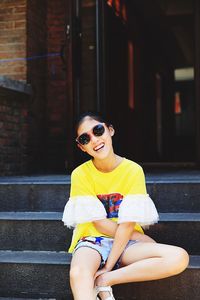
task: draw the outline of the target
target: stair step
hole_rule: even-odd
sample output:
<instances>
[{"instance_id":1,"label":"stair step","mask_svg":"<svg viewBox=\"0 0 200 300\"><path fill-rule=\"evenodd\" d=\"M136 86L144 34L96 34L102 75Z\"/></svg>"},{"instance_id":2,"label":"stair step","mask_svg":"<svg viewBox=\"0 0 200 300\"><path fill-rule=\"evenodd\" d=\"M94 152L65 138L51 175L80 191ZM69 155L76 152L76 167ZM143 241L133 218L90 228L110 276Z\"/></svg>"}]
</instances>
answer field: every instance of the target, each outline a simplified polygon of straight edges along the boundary
<instances>
[{"instance_id":1,"label":"stair step","mask_svg":"<svg viewBox=\"0 0 200 300\"><path fill-rule=\"evenodd\" d=\"M69 246L72 234L72 230L67 229L61 220L63 214L59 212L0 212L0 249L7 250L48 250L57 251L66 250Z\"/></svg>"},{"instance_id":2,"label":"stair step","mask_svg":"<svg viewBox=\"0 0 200 300\"><path fill-rule=\"evenodd\" d=\"M47 220L58 221L62 219L62 212L48 212L50 211L42 212L34 212L31 211L27 212L0 212L0 220L17 220L19 221L28 220L36 221L41 220ZM200 219L200 213L159 213L160 221L184 221L188 222L193 221L199 221Z\"/></svg>"},{"instance_id":3,"label":"stair step","mask_svg":"<svg viewBox=\"0 0 200 300\"><path fill-rule=\"evenodd\" d=\"M31 176L0 176L0 184L5 185L16 185L20 184L24 185L29 184L27 185L38 184L40 185L45 184L65 184L70 183L70 175L33 175Z\"/></svg>"},{"instance_id":4,"label":"stair step","mask_svg":"<svg viewBox=\"0 0 200 300\"><path fill-rule=\"evenodd\" d=\"M60 175L0 177L0 300L31 300L35 299L46 300L73 300L69 284L69 267L71 259L71 255L65 252L71 240L72 232L64 226L61 220L64 207L69 196L70 186L70 175ZM161 280L114 286L114 292L118 300L168 300L174 299L178 300L199 299L200 281L200 243L196 233L200 231L200 171L151 173L146 174L147 190L154 201L159 212L160 222L144 231L158 242L180 246L186 249L190 255L190 263L186 271L179 275Z\"/></svg>"},{"instance_id":5,"label":"stair step","mask_svg":"<svg viewBox=\"0 0 200 300\"><path fill-rule=\"evenodd\" d=\"M17 297L29 299L30 298L53 298L67 300L72 300L72 297L69 284L69 267L71 259L71 255L63 252L42 252L26 251L20 252L16 251L0 251L0 295L3 297ZM140 299L145 300L148 294L148 300L187 299L191 299L195 300L199 299L200 260L200 256L190 256L190 263L186 271L179 275L169 278L155 281L138 283L132 283L113 287L117 299L124 300ZM155 297L155 290L159 291Z\"/></svg>"},{"instance_id":6,"label":"stair step","mask_svg":"<svg viewBox=\"0 0 200 300\"><path fill-rule=\"evenodd\" d=\"M0 177L0 199L1 205L0 210L5 211L63 211L65 205L68 199L69 195L71 181L70 180L70 175L42 175L39 176ZM164 173L151 173L146 175L147 191L154 201L159 212L200 212L200 203L199 199L200 193L200 171L177 172Z\"/></svg>"},{"instance_id":7,"label":"stair step","mask_svg":"<svg viewBox=\"0 0 200 300\"><path fill-rule=\"evenodd\" d=\"M0 199L1 205L0 210L4 211L63 211L65 205L67 201L69 196L70 184L70 176L60 175L54 175L52 176L42 176L6 177L0 177Z\"/></svg>"},{"instance_id":8,"label":"stair step","mask_svg":"<svg viewBox=\"0 0 200 300\"><path fill-rule=\"evenodd\" d=\"M147 182L153 182L151 183L160 182L170 182L181 183L185 182L186 183L190 183L194 182L197 183L199 182L200 184L200 170L188 170L190 169L184 170L178 170L177 168L174 170L165 170L161 171L157 170L153 170L145 172L145 175Z\"/></svg>"},{"instance_id":9,"label":"stair step","mask_svg":"<svg viewBox=\"0 0 200 300\"><path fill-rule=\"evenodd\" d=\"M155 171L147 172L146 175L147 188L148 192L154 201L159 212L195 212L200 212L200 203L199 199L200 193L200 170L182 170L166 171L159 172L161 171Z\"/></svg>"},{"instance_id":10,"label":"stair step","mask_svg":"<svg viewBox=\"0 0 200 300\"><path fill-rule=\"evenodd\" d=\"M149 229L145 230L145 233L155 239L158 243L169 244L179 246L184 248L188 253L196 255L200 255L200 240L196 236L200 229L200 213L159 213L160 220L159 223L152 226L151 225Z\"/></svg>"},{"instance_id":11,"label":"stair step","mask_svg":"<svg viewBox=\"0 0 200 300\"><path fill-rule=\"evenodd\" d=\"M27 299L30 298L56 298L56 300L61 299L72 300L69 284L69 278L68 274L71 255L63 252L35 251L0 251L0 295L4 297L19 297Z\"/></svg>"},{"instance_id":12,"label":"stair step","mask_svg":"<svg viewBox=\"0 0 200 300\"><path fill-rule=\"evenodd\" d=\"M169 221L177 222L181 221L188 222L195 222L200 221L200 213L159 213L160 221L166 222Z\"/></svg>"},{"instance_id":13,"label":"stair step","mask_svg":"<svg viewBox=\"0 0 200 300\"><path fill-rule=\"evenodd\" d=\"M147 180L147 191L153 200L159 212L200 212L200 203L199 199L200 195L200 179L196 178L192 180L190 179L186 180L185 178L179 179L172 178L169 181L166 177L158 179L151 177L152 178ZM199 176L200 178L200 173Z\"/></svg>"},{"instance_id":14,"label":"stair step","mask_svg":"<svg viewBox=\"0 0 200 300\"><path fill-rule=\"evenodd\" d=\"M47 220L57 221L62 219L62 213L60 212L48 212L50 211L42 212L34 212L31 211L27 212L0 212L0 220L14 220L18 221L29 220L33 221L44 220L44 221Z\"/></svg>"},{"instance_id":15,"label":"stair step","mask_svg":"<svg viewBox=\"0 0 200 300\"><path fill-rule=\"evenodd\" d=\"M68 248L71 240L72 230L66 228L61 220L63 214L59 212L0 212L0 250L25 250L58 251L66 251ZM157 242L176 245L184 248L191 254L200 255L200 241L196 237L196 233L200 231L200 213L160 213L160 219L159 223L152 226L147 230L144 231L154 238Z\"/></svg>"},{"instance_id":16,"label":"stair step","mask_svg":"<svg viewBox=\"0 0 200 300\"><path fill-rule=\"evenodd\" d=\"M31 264L52 265L58 265L69 266L71 261L72 256L71 254L64 251L57 252L55 251L20 251L0 250L0 264ZM190 255L190 260L189 264L188 269L200 268L200 255Z\"/></svg>"},{"instance_id":17,"label":"stair step","mask_svg":"<svg viewBox=\"0 0 200 300\"><path fill-rule=\"evenodd\" d=\"M12 251L8 250L4 251L0 250L0 263L21 264L39 264L46 265L44 264L57 265L69 265L69 264L71 260L71 254L67 253L63 251L58 252L54 251Z\"/></svg>"}]
</instances>

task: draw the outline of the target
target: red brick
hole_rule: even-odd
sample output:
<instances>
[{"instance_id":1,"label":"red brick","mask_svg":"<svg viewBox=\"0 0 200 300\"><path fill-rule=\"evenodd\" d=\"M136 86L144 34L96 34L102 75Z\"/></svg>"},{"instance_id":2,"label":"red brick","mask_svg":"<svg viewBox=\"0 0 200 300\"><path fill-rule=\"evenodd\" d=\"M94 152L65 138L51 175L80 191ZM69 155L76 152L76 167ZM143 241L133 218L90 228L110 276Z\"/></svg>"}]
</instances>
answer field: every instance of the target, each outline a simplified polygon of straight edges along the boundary
<instances>
[{"instance_id":1,"label":"red brick","mask_svg":"<svg viewBox=\"0 0 200 300\"><path fill-rule=\"evenodd\" d=\"M1 22L0 20L0 29L2 30L13 29L14 27L14 21L10 21L6 22L7 21Z\"/></svg>"},{"instance_id":2,"label":"red brick","mask_svg":"<svg viewBox=\"0 0 200 300\"><path fill-rule=\"evenodd\" d=\"M20 28L21 29L25 29L26 27L26 21L22 20L18 20L20 21L15 21L14 24L14 28L19 29Z\"/></svg>"},{"instance_id":3,"label":"red brick","mask_svg":"<svg viewBox=\"0 0 200 300\"><path fill-rule=\"evenodd\" d=\"M16 32L16 29L8 29L4 30L1 30L0 33L0 38L3 37L5 37L9 35L10 36L16 36L21 35L26 36L26 30L24 29L18 29Z\"/></svg>"},{"instance_id":4,"label":"red brick","mask_svg":"<svg viewBox=\"0 0 200 300\"><path fill-rule=\"evenodd\" d=\"M19 13L26 12L26 6L25 5L23 6L19 6L13 7L13 12L15 13Z\"/></svg>"},{"instance_id":5,"label":"red brick","mask_svg":"<svg viewBox=\"0 0 200 300\"><path fill-rule=\"evenodd\" d=\"M2 5L0 8L0 21L1 19L1 15L3 15L4 16L8 14L12 14L14 12L14 8L13 7L7 8L2 8Z\"/></svg>"},{"instance_id":6,"label":"red brick","mask_svg":"<svg viewBox=\"0 0 200 300\"><path fill-rule=\"evenodd\" d=\"M27 0L15 0L16 1L12 0L1 0L1 6L2 8L13 7L17 5L19 6L23 6L25 5ZM31 0L28 0L29 1Z\"/></svg>"},{"instance_id":7,"label":"red brick","mask_svg":"<svg viewBox=\"0 0 200 300\"><path fill-rule=\"evenodd\" d=\"M27 0L1 0L0 3L0 59L16 58L26 56L26 10ZM21 80L24 80L26 76L26 68L24 63L19 65L17 61L15 64L7 64L4 62L0 64L0 75L7 75L12 78L17 78ZM6 72L6 67L8 68Z\"/></svg>"},{"instance_id":8,"label":"red brick","mask_svg":"<svg viewBox=\"0 0 200 300\"><path fill-rule=\"evenodd\" d=\"M15 35L10 35L1 37L0 39L0 43L3 44L8 43L8 44L16 42L16 41L20 43L24 42L24 36L23 36L19 34L17 36L17 32L16 31Z\"/></svg>"},{"instance_id":9,"label":"red brick","mask_svg":"<svg viewBox=\"0 0 200 300\"><path fill-rule=\"evenodd\" d=\"M12 14L4 14L0 16L0 22L4 22L15 21L25 19L26 15L25 17L25 13L16 14L14 13Z\"/></svg>"},{"instance_id":10,"label":"red brick","mask_svg":"<svg viewBox=\"0 0 200 300\"><path fill-rule=\"evenodd\" d=\"M16 50L20 50L24 49L24 53L26 53L25 50L24 45L25 47L25 42L19 43L17 41L14 43L8 44L10 43L4 44L5 45L0 44L0 52L4 52L2 51L8 52L12 52Z\"/></svg>"}]
</instances>

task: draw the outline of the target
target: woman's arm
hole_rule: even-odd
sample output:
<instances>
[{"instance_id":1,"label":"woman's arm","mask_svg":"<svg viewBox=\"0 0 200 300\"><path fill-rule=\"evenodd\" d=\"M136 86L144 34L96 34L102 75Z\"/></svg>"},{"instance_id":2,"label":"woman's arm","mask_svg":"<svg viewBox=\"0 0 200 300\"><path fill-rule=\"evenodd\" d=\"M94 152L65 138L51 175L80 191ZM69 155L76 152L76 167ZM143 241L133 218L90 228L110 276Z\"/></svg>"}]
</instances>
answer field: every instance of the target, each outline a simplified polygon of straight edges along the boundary
<instances>
[{"instance_id":1,"label":"woman's arm","mask_svg":"<svg viewBox=\"0 0 200 300\"><path fill-rule=\"evenodd\" d=\"M93 221L93 223L96 229L103 234L108 235L110 237L114 238L118 227L120 225L115 222L107 218L105 219L100 220L96 221ZM133 231L131 236L130 239L133 240L135 239L135 233L139 233L138 232L134 230L134 227L135 223L131 222Z\"/></svg>"},{"instance_id":2,"label":"woman's arm","mask_svg":"<svg viewBox=\"0 0 200 300\"><path fill-rule=\"evenodd\" d=\"M93 223L96 229L103 234L107 235L114 238L118 225L117 223L107 218L105 219L100 220L96 221L93 221Z\"/></svg>"},{"instance_id":3,"label":"woman's arm","mask_svg":"<svg viewBox=\"0 0 200 300\"><path fill-rule=\"evenodd\" d=\"M106 262L105 268L108 270L112 270L117 261L124 250L129 240L130 240L134 230L134 227L135 223L133 222L125 222L127 223L122 223L118 225L115 235L113 245L110 253L108 258Z\"/></svg>"},{"instance_id":4,"label":"woman's arm","mask_svg":"<svg viewBox=\"0 0 200 300\"><path fill-rule=\"evenodd\" d=\"M114 240L112 248L108 258L104 267L96 272L95 277L96 278L100 275L113 269L113 268L120 256L124 250L133 233L135 223L131 222L127 222L119 225L117 225L117 229L116 231Z\"/></svg>"}]
</instances>

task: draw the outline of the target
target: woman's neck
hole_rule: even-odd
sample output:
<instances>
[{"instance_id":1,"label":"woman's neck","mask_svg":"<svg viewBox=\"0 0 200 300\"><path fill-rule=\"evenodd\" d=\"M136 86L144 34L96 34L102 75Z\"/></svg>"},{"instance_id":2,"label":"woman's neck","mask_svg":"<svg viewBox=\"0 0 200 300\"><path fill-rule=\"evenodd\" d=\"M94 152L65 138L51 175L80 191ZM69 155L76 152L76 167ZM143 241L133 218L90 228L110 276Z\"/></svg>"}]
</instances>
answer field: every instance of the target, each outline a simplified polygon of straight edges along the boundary
<instances>
[{"instance_id":1,"label":"woman's neck","mask_svg":"<svg viewBox=\"0 0 200 300\"><path fill-rule=\"evenodd\" d=\"M105 173L113 171L118 165L122 162L123 158L113 153L113 155L112 156L107 158L103 160L97 160L93 159L93 163L96 168L100 171Z\"/></svg>"}]
</instances>

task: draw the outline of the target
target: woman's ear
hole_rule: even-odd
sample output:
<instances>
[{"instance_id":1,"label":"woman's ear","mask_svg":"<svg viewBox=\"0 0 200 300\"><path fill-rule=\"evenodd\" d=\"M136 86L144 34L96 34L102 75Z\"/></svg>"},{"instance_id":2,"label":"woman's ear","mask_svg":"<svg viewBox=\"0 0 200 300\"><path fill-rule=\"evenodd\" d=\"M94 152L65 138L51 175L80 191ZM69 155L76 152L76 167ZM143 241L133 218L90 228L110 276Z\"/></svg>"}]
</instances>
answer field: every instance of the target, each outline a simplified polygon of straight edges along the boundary
<instances>
[{"instance_id":1,"label":"woman's ear","mask_svg":"<svg viewBox=\"0 0 200 300\"><path fill-rule=\"evenodd\" d=\"M115 132L114 127L113 129L113 125L109 125L109 129L111 136L114 136Z\"/></svg>"},{"instance_id":2,"label":"woman's ear","mask_svg":"<svg viewBox=\"0 0 200 300\"><path fill-rule=\"evenodd\" d=\"M82 145L78 143L77 142L77 146L80 150L81 148L81 151L86 152L86 151Z\"/></svg>"}]
</instances>

